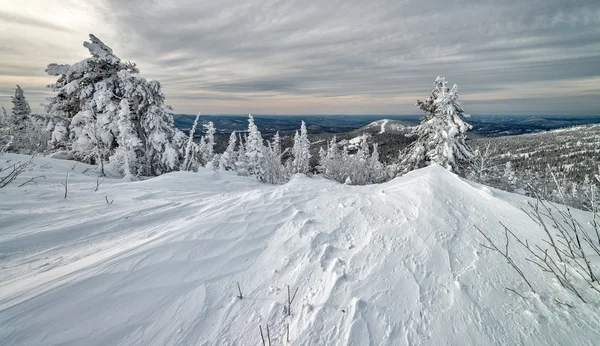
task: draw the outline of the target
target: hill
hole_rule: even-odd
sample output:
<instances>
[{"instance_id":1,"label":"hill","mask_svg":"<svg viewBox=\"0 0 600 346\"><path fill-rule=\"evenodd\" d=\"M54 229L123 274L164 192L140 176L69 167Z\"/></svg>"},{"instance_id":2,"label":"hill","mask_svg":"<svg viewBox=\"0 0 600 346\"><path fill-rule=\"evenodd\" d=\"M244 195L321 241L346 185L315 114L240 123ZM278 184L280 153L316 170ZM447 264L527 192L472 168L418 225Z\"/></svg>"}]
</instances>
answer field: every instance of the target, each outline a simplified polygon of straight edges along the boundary
<instances>
[{"instance_id":1,"label":"hill","mask_svg":"<svg viewBox=\"0 0 600 346\"><path fill-rule=\"evenodd\" d=\"M532 134L492 138L478 139L469 142L473 147L478 148L483 152L488 145L492 148L489 161L503 170L505 162L510 161L515 172L524 185L531 185L541 191L555 186L555 181L550 173L554 172L566 193L578 195L582 193L576 189L572 192L573 184L578 185L584 182L586 175L590 179L599 174L600 160L600 124L594 124L559 129Z\"/></svg>"},{"instance_id":2,"label":"hill","mask_svg":"<svg viewBox=\"0 0 600 346\"><path fill-rule=\"evenodd\" d=\"M594 345L600 338L600 320L596 303L584 304L542 272L525 262L525 250L515 247L510 250L538 292L532 294L503 258L480 245L484 240L474 227L484 229L494 241L502 242L505 234L499 227L500 220L532 244L541 244L544 231L521 210L529 199L465 181L435 165L379 185L347 186L315 177L297 176L282 186L260 184L250 178L205 169L198 173L178 172L139 182L106 179L94 193L97 182L93 167L47 158L36 158L35 165L12 184L0 190L0 340L3 345L261 345L259 325L265 333L267 325L274 345L284 344L289 324L289 345L444 345L557 344ZM6 167L25 156L6 155L0 165ZM584 225L592 215L575 211L577 217ZM288 285L296 296L287 312ZM68 172L68 196L65 200L63 183ZM513 287L523 298L505 289ZM236 298L240 284L242 299ZM30 178L44 175L28 184Z\"/></svg>"}]
</instances>

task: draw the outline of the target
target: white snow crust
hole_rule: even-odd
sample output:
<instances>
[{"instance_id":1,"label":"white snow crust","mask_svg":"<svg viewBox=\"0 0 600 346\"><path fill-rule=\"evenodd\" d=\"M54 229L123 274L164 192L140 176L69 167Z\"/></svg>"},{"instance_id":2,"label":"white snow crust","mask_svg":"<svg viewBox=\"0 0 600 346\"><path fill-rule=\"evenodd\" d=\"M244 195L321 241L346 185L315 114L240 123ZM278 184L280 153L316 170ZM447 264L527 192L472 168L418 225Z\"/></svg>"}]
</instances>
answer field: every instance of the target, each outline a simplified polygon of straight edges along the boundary
<instances>
[{"instance_id":1,"label":"white snow crust","mask_svg":"<svg viewBox=\"0 0 600 346\"><path fill-rule=\"evenodd\" d=\"M258 325L269 326L272 345L595 345L600 339L600 321L597 304L583 304L545 274L519 260L538 293L533 295L499 255L479 246L483 239L474 226L486 230L492 239L502 243L504 235L499 220L532 243L540 242L544 232L520 210L528 199L465 181L438 166L430 166L380 185L350 186L297 174L285 185L260 184L251 178L209 170L170 173L153 179L134 182L107 178L96 193L93 167L49 158L35 158L35 167L0 192L0 345L262 345ZM284 313L288 286L299 289L288 316ZM1 157L0 166L4 167L27 157L12 154ZM67 200L61 184L69 173ZM589 221L589 213L576 212L582 223ZM524 298L506 290L506 286L522 292ZM20 187L28 179L41 175L45 176ZM236 298L238 281L244 298ZM556 304L555 297L573 306ZM511 249L519 259L521 249ZM285 342L288 323L290 343Z\"/></svg>"}]
</instances>

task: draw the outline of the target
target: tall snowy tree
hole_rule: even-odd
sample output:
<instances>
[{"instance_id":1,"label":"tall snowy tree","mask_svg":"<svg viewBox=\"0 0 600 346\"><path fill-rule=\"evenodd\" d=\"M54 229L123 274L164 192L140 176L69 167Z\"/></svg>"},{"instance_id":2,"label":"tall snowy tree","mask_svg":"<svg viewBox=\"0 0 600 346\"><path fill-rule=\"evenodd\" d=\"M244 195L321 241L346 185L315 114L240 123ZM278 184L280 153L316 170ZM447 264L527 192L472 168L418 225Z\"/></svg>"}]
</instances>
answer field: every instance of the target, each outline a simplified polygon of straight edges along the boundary
<instances>
[{"instance_id":1,"label":"tall snowy tree","mask_svg":"<svg viewBox=\"0 0 600 346\"><path fill-rule=\"evenodd\" d=\"M220 168L226 170L235 170L235 162L237 157L236 152L236 148L237 140L236 133L237 132L233 131L230 136L227 148L223 153L220 158Z\"/></svg>"},{"instance_id":2,"label":"tall snowy tree","mask_svg":"<svg viewBox=\"0 0 600 346\"><path fill-rule=\"evenodd\" d=\"M205 133L203 140L204 144L202 154L202 160L205 165L212 161L214 157L214 152L215 140L214 136L216 132L216 130L212 121L207 122L209 123L203 125Z\"/></svg>"},{"instance_id":3,"label":"tall snowy tree","mask_svg":"<svg viewBox=\"0 0 600 346\"><path fill-rule=\"evenodd\" d=\"M198 113L195 118L192 128L190 130L186 147L184 154L184 162L182 165L181 170L187 171L197 169L196 165L193 163L197 160L195 158L196 154L195 151L197 151L194 144L193 140L201 113Z\"/></svg>"},{"instance_id":4,"label":"tall snowy tree","mask_svg":"<svg viewBox=\"0 0 600 346\"><path fill-rule=\"evenodd\" d=\"M53 131L53 147L68 149L74 158L81 161L100 164L106 161L119 165L126 164L115 155L120 143L120 104L123 99L127 100L129 109L128 121L134 131L125 136L130 139L136 137L140 144L135 151L136 160L139 164L139 175L158 175L178 168L183 155L183 147L186 137L182 132L175 129L172 117L167 113L160 84L155 81L149 81L137 75L139 71L134 63L124 62L113 53L111 48L107 46L94 35L90 35L90 42L84 42L84 46L89 50L91 57L72 65L49 64L46 71L49 75L58 76L57 82L49 86L57 95L50 99L46 107L47 112L61 118L64 122L57 122Z\"/></svg>"},{"instance_id":5,"label":"tall snowy tree","mask_svg":"<svg viewBox=\"0 0 600 346\"><path fill-rule=\"evenodd\" d=\"M280 184L284 182L286 178L284 170L284 166L282 165L281 158L282 155L281 150L280 137L278 131L273 137L271 141L267 143L264 153L263 174L262 173L261 181L273 184Z\"/></svg>"},{"instance_id":6,"label":"tall snowy tree","mask_svg":"<svg viewBox=\"0 0 600 346\"><path fill-rule=\"evenodd\" d=\"M12 112L12 116L10 118L10 124L11 130L15 136L20 135L25 136L26 130L30 122L31 109L28 102L25 97L23 89L17 84L14 95L10 98L13 104Z\"/></svg>"},{"instance_id":7,"label":"tall snowy tree","mask_svg":"<svg viewBox=\"0 0 600 346\"><path fill-rule=\"evenodd\" d=\"M309 172L310 168L310 142L308 139L306 126L304 121L302 120L300 134L296 131L294 140L294 144L292 150L292 155L293 159L292 164L292 173L301 173L305 174Z\"/></svg>"},{"instance_id":8,"label":"tall snowy tree","mask_svg":"<svg viewBox=\"0 0 600 346\"><path fill-rule=\"evenodd\" d=\"M248 131L248 136L245 145L246 169L248 174L256 175L260 180L264 172L263 165L265 148L263 142L262 136L256 125L255 125L253 116L249 114L248 124L249 122Z\"/></svg>"},{"instance_id":9,"label":"tall snowy tree","mask_svg":"<svg viewBox=\"0 0 600 346\"><path fill-rule=\"evenodd\" d=\"M246 155L246 144L245 144L241 134L239 134L238 143L239 143L237 157L235 163L235 169L239 175L245 176L250 175L250 171L248 169L248 158Z\"/></svg>"},{"instance_id":10,"label":"tall snowy tree","mask_svg":"<svg viewBox=\"0 0 600 346\"><path fill-rule=\"evenodd\" d=\"M4 128L7 127L8 115L6 109L2 106L0 109L0 128Z\"/></svg>"},{"instance_id":11,"label":"tall snowy tree","mask_svg":"<svg viewBox=\"0 0 600 346\"><path fill-rule=\"evenodd\" d=\"M29 136L32 129L31 110L28 102L25 97L23 89L17 84L14 95L10 98L13 104L12 111L6 122L9 134L12 139L12 148L17 151L24 151L28 152L33 151L35 145L32 145Z\"/></svg>"},{"instance_id":12,"label":"tall snowy tree","mask_svg":"<svg viewBox=\"0 0 600 346\"><path fill-rule=\"evenodd\" d=\"M473 151L465 141L467 131L472 127L462 119L470 116L463 111L458 98L458 92L456 84L450 89L445 78L438 77L434 83L434 88L429 98L424 101L418 101L416 104L425 114L415 132L418 136L418 140L401 152L400 160L401 174L436 163L450 170L458 173L463 170L465 166L474 156Z\"/></svg>"}]
</instances>

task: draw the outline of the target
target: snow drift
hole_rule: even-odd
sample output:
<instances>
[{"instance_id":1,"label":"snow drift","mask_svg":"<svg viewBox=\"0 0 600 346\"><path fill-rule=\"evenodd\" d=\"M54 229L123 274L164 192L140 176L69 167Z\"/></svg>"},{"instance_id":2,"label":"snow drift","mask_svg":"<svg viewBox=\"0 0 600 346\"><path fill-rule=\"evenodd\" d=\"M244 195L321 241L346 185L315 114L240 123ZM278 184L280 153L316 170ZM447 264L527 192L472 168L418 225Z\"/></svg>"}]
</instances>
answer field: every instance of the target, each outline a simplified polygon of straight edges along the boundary
<instances>
[{"instance_id":1,"label":"snow drift","mask_svg":"<svg viewBox=\"0 0 600 346\"><path fill-rule=\"evenodd\" d=\"M536 268L526 267L526 274L541 291L521 297L506 290L507 286L525 292L524 284L500 256L479 246L483 239L474 226L487 230L492 238L501 242L500 220L531 242L540 241L543 231L520 210L527 199L467 182L435 165L379 185L349 186L322 179L298 175L285 185L276 186L258 183L251 178L210 171L172 173L141 182L106 179L95 193L96 179L88 165L39 157L34 168L0 193L0 345L261 345L259 326L269 327L272 345L286 344L287 325L291 345L418 345L593 344L600 339L600 323L596 304L582 304ZM287 317L287 286L299 290ZM24 156L6 155L0 165L8 165ZM65 174L69 173L68 198L63 200ZM41 174L45 176L18 188L21 183ZM238 281L244 298L236 298ZM555 304L555 297L573 306ZM577 215L584 220L590 216L582 212Z\"/></svg>"}]
</instances>

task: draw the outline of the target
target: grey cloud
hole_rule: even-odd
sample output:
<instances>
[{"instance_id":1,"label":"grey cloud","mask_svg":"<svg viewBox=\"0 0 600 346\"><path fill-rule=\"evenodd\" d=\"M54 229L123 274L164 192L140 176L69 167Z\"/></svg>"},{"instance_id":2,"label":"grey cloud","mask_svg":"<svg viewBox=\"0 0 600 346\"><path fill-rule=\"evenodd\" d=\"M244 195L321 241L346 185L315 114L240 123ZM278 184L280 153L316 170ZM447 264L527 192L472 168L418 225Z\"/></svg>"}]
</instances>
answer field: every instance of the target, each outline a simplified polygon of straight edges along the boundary
<instances>
[{"instance_id":1,"label":"grey cloud","mask_svg":"<svg viewBox=\"0 0 600 346\"><path fill-rule=\"evenodd\" d=\"M9 13L3 12L0 8L0 20L2 21L30 26L33 26L46 29L65 32L68 31L68 28L51 22L50 21L42 20L28 16L25 16L13 13Z\"/></svg>"},{"instance_id":2,"label":"grey cloud","mask_svg":"<svg viewBox=\"0 0 600 346\"><path fill-rule=\"evenodd\" d=\"M177 107L177 100L185 100L186 107L197 97L199 106L205 100L259 102L273 95L327 98L350 95L365 98L390 98L407 94L427 96L434 78L439 75L446 76L451 83L457 83L463 93L505 90L531 82L556 82L600 76L600 4L595 0L566 1L562 0L498 1L384 0L367 2L360 0L260 0L148 1L136 0L128 1L106 0L98 5L97 12L103 15L105 25L113 26L118 35L108 38L101 37L120 57L137 62L143 75L161 81L169 101ZM390 103L379 108L387 111L413 109L412 103L402 106ZM591 98L583 97L578 109L593 110ZM505 109L510 102L489 101L489 105ZM548 109L547 103L535 99L540 108Z\"/></svg>"}]
</instances>

